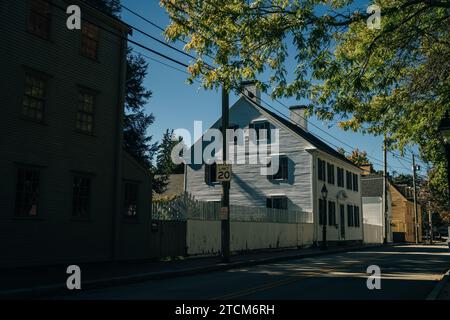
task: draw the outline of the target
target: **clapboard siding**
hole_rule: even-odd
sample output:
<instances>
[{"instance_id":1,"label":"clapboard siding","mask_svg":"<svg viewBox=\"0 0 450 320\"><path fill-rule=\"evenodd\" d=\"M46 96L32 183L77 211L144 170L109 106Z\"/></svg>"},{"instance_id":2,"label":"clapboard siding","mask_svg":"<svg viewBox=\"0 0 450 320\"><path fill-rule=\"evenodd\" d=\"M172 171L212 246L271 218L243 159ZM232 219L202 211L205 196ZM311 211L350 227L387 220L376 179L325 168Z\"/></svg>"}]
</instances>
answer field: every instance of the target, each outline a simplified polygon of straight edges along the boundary
<instances>
[{"instance_id":1,"label":"clapboard siding","mask_svg":"<svg viewBox=\"0 0 450 320\"><path fill-rule=\"evenodd\" d=\"M123 41L105 31L100 31L99 60L94 61L80 55L80 31L66 29L66 13L51 5L51 36L49 42L27 32L27 22L30 0L20 1L0 1L0 25L2 49L0 53L0 109L2 113L0 120L0 173L2 180L0 187L0 267L72 261L96 261L111 258L111 250L114 201L115 169L117 139L119 104L121 66L124 58L121 48ZM16 182L16 167L18 163L42 166L40 178L39 218L17 219L13 216ZM43 124L22 119L21 114L26 68L45 73L49 76L48 88ZM72 182L74 171L92 173L90 219L82 221L72 220ZM79 85L98 91L95 109L94 135L80 134L75 129ZM83 17L126 37L125 27L117 28L100 15L90 15L88 10L82 10ZM68 3L61 0L52 0L58 7L66 8Z\"/></svg>"},{"instance_id":2,"label":"clapboard siding","mask_svg":"<svg viewBox=\"0 0 450 320\"><path fill-rule=\"evenodd\" d=\"M304 149L311 146L305 141L300 141L293 133L282 127L278 127L277 124L272 122L271 124L279 129L279 135L280 142L279 153L287 156L289 160L289 175L290 179L286 182L270 182L265 175L261 175L260 170L263 165L259 164L233 164L233 175L231 183L230 198L231 203L236 205L257 206L266 206L266 198L272 195L285 195L288 199L288 209L297 209L312 212L311 162L312 155ZM204 179L204 166L188 166L187 171L187 190L200 200L220 200L222 189L220 184L212 186L205 184ZM230 123L234 124L238 124L240 128L248 128L249 123L253 120L263 116L250 104L245 99L241 98L230 110ZM220 120L212 126L216 128L220 127Z\"/></svg>"}]
</instances>

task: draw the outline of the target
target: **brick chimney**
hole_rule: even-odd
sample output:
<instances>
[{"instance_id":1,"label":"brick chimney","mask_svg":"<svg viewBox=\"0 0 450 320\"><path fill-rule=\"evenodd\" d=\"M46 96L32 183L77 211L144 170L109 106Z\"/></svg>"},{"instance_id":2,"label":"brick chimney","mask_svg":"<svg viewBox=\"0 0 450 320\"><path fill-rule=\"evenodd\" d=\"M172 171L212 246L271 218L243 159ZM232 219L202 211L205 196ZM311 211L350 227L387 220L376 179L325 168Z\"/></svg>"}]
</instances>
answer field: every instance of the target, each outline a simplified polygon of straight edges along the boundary
<instances>
[{"instance_id":1,"label":"brick chimney","mask_svg":"<svg viewBox=\"0 0 450 320\"><path fill-rule=\"evenodd\" d=\"M290 117L291 121L300 126L303 130L308 131L308 122L307 118L306 113L307 106L301 105L295 105L297 106L292 106L288 109L290 109Z\"/></svg>"},{"instance_id":2,"label":"brick chimney","mask_svg":"<svg viewBox=\"0 0 450 320\"><path fill-rule=\"evenodd\" d=\"M241 92L242 90L241 96L245 96L246 98L251 100L256 103L259 104L261 103L261 94L260 90L256 85L256 81L245 81L241 83Z\"/></svg>"}]
</instances>

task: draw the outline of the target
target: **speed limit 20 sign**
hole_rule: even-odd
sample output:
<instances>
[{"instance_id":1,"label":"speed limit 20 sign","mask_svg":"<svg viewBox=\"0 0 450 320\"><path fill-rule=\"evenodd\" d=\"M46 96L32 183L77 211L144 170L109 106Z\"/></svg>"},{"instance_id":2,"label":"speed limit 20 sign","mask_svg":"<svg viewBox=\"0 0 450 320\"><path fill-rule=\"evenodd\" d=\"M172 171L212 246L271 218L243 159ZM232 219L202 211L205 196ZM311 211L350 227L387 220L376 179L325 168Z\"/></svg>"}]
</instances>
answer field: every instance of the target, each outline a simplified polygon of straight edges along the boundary
<instances>
[{"instance_id":1,"label":"speed limit 20 sign","mask_svg":"<svg viewBox=\"0 0 450 320\"><path fill-rule=\"evenodd\" d=\"M217 164L216 179L219 182L226 182L231 180L231 165L229 164Z\"/></svg>"}]
</instances>

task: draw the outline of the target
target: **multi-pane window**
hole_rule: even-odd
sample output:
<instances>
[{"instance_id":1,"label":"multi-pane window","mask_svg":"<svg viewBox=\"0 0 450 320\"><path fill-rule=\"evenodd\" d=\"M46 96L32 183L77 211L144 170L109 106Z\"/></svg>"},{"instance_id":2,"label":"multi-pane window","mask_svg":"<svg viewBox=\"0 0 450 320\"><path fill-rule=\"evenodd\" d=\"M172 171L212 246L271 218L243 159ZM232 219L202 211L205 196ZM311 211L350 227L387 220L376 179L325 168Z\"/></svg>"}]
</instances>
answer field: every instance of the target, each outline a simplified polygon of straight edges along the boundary
<instances>
[{"instance_id":1,"label":"multi-pane window","mask_svg":"<svg viewBox=\"0 0 450 320\"><path fill-rule=\"evenodd\" d=\"M336 221L336 203L332 201L329 201L328 204L328 223L330 226L334 226L337 224Z\"/></svg>"},{"instance_id":2,"label":"multi-pane window","mask_svg":"<svg viewBox=\"0 0 450 320\"><path fill-rule=\"evenodd\" d=\"M327 179L328 183L333 184L335 183L335 172L334 168L335 168L333 164L327 163Z\"/></svg>"},{"instance_id":3,"label":"multi-pane window","mask_svg":"<svg viewBox=\"0 0 450 320\"><path fill-rule=\"evenodd\" d=\"M19 168L17 174L16 196L15 205L15 215L22 217L32 217L38 215L39 184L39 172L37 169L27 168Z\"/></svg>"},{"instance_id":4,"label":"multi-pane window","mask_svg":"<svg viewBox=\"0 0 450 320\"><path fill-rule=\"evenodd\" d=\"M89 217L90 190L91 184L91 178L84 176L75 176L73 179L73 192L72 209L72 213L73 217L80 218L85 218Z\"/></svg>"},{"instance_id":5,"label":"multi-pane window","mask_svg":"<svg viewBox=\"0 0 450 320\"><path fill-rule=\"evenodd\" d=\"M50 8L48 0L31 0L31 8L28 20L28 30L32 33L41 37L48 40L50 33L50 26L51 22L50 13Z\"/></svg>"},{"instance_id":6,"label":"multi-pane window","mask_svg":"<svg viewBox=\"0 0 450 320\"><path fill-rule=\"evenodd\" d=\"M28 73L25 76L25 89L22 108L22 115L27 118L32 120L39 121L43 121L43 118L46 100L46 94L47 80L43 77L38 76Z\"/></svg>"},{"instance_id":7,"label":"multi-pane window","mask_svg":"<svg viewBox=\"0 0 450 320\"><path fill-rule=\"evenodd\" d=\"M271 139L271 132L270 127L271 129L270 123L265 121L261 121L259 122L255 122L250 124L249 128L255 130L257 143L258 142L263 141L267 143L270 143Z\"/></svg>"},{"instance_id":8,"label":"multi-pane window","mask_svg":"<svg viewBox=\"0 0 450 320\"><path fill-rule=\"evenodd\" d=\"M137 211L138 203L138 187L139 187L137 183L127 182L124 185L124 208L123 215L126 217L131 217L129 218L137 217L138 209Z\"/></svg>"},{"instance_id":9,"label":"multi-pane window","mask_svg":"<svg viewBox=\"0 0 450 320\"><path fill-rule=\"evenodd\" d=\"M85 56L92 59L97 59L98 55L99 39L99 28L93 24L84 21L83 23L81 32L82 34L81 53Z\"/></svg>"},{"instance_id":10,"label":"multi-pane window","mask_svg":"<svg viewBox=\"0 0 450 320\"><path fill-rule=\"evenodd\" d=\"M344 169L338 167L337 170L337 183L338 187L344 187Z\"/></svg>"},{"instance_id":11,"label":"multi-pane window","mask_svg":"<svg viewBox=\"0 0 450 320\"><path fill-rule=\"evenodd\" d=\"M322 225L326 224L327 222L327 204L326 200L320 199L319 200L319 224Z\"/></svg>"},{"instance_id":12,"label":"multi-pane window","mask_svg":"<svg viewBox=\"0 0 450 320\"><path fill-rule=\"evenodd\" d=\"M207 184L211 184L217 182L216 177L217 170L217 166L216 163L212 163L214 164L205 164L205 183Z\"/></svg>"},{"instance_id":13,"label":"multi-pane window","mask_svg":"<svg viewBox=\"0 0 450 320\"><path fill-rule=\"evenodd\" d=\"M82 90L80 90L78 94L78 106L76 120L76 128L82 132L92 134L94 126L94 115L95 101L96 99L95 94Z\"/></svg>"},{"instance_id":14,"label":"multi-pane window","mask_svg":"<svg viewBox=\"0 0 450 320\"><path fill-rule=\"evenodd\" d=\"M280 197L271 197L267 198L266 203L266 207L269 208L278 209L287 210L287 197L282 196Z\"/></svg>"},{"instance_id":15,"label":"multi-pane window","mask_svg":"<svg viewBox=\"0 0 450 320\"><path fill-rule=\"evenodd\" d=\"M272 179L275 180L286 180L288 179L289 169L289 160L287 157L283 156L282 156L278 158L279 164L278 172L272 176Z\"/></svg>"},{"instance_id":16,"label":"multi-pane window","mask_svg":"<svg viewBox=\"0 0 450 320\"><path fill-rule=\"evenodd\" d=\"M358 191L359 187L358 189L358 176L357 174L353 174L353 189L354 191Z\"/></svg>"},{"instance_id":17,"label":"multi-pane window","mask_svg":"<svg viewBox=\"0 0 450 320\"><path fill-rule=\"evenodd\" d=\"M354 226L356 227L360 227L360 221L359 208L358 206L354 206Z\"/></svg>"},{"instance_id":18,"label":"multi-pane window","mask_svg":"<svg viewBox=\"0 0 450 320\"><path fill-rule=\"evenodd\" d=\"M354 212L353 208L355 208L351 205L347 205L347 218L349 228L354 226Z\"/></svg>"},{"instance_id":19,"label":"multi-pane window","mask_svg":"<svg viewBox=\"0 0 450 320\"><path fill-rule=\"evenodd\" d=\"M352 184L352 173L348 171L346 171L346 188L350 190L352 190L353 189Z\"/></svg>"},{"instance_id":20,"label":"multi-pane window","mask_svg":"<svg viewBox=\"0 0 450 320\"><path fill-rule=\"evenodd\" d=\"M318 158L318 179L322 181L325 181L326 179L326 163L325 161Z\"/></svg>"}]
</instances>

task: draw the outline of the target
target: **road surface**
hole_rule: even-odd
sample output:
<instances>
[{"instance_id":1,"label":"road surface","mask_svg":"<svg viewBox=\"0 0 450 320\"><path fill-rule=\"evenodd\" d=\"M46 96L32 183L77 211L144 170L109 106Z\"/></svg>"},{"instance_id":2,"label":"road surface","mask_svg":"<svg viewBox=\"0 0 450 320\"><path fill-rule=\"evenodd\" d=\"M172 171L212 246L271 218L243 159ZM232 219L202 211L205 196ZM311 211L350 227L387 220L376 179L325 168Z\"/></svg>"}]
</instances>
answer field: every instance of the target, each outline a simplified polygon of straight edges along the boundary
<instances>
[{"instance_id":1,"label":"road surface","mask_svg":"<svg viewBox=\"0 0 450 320\"><path fill-rule=\"evenodd\" d=\"M416 299L424 300L432 290L443 273L450 268L450 254L446 245L401 245L376 248L364 250L282 262L190 276L151 281L123 286L81 292L58 298L79 299L182 299L251 300L270 299ZM369 290L367 286L367 268L372 265L379 266L381 271L381 289Z\"/></svg>"}]
</instances>

